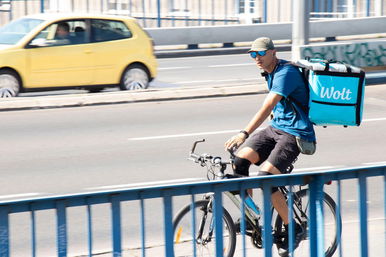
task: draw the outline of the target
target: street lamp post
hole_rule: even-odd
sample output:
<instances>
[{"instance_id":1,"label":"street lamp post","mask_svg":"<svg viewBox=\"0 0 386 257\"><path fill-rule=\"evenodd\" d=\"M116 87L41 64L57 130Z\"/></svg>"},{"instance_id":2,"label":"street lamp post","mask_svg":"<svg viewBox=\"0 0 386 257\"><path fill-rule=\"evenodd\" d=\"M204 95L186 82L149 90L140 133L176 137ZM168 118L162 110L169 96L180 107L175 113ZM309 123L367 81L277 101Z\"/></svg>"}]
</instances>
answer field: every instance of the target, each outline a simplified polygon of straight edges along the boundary
<instances>
[{"instance_id":1,"label":"street lamp post","mask_svg":"<svg viewBox=\"0 0 386 257\"><path fill-rule=\"evenodd\" d=\"M308 44L309 36L309 0L293 0L293 14L292 37L292 60L295 61L301 58L300 46Z\"/></svg>"}]
</instances>

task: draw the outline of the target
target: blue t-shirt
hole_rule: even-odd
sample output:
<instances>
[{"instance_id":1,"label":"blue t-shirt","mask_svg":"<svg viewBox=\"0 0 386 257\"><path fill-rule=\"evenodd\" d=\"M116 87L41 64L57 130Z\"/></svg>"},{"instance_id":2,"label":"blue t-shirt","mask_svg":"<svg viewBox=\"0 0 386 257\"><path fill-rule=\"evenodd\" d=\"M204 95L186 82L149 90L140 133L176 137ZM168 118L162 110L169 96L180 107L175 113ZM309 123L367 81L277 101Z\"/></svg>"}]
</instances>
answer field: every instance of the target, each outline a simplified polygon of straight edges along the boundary
<instances>
[{"instance_id":1,"label":"blue t-shirt","mask_svg":"<svg viewBox=\"0 0 386 257\"><path fill-rule=\"evenodd\" d=\"M276 104L273 110L274 119L271 122L271 126L285 132L309 141L315 141L316 139L313 126L308 117L308 113L303 110L308 108L309 95L307 91L301 74L297 68L286 61L279 59L279 63L274 71L268 75L267 79L269 91L280 95L284 97ZM296 102L289 99L289 97L296 100ZM299 107L300 103L303 107Z\"/></svg>"}]
</instances>

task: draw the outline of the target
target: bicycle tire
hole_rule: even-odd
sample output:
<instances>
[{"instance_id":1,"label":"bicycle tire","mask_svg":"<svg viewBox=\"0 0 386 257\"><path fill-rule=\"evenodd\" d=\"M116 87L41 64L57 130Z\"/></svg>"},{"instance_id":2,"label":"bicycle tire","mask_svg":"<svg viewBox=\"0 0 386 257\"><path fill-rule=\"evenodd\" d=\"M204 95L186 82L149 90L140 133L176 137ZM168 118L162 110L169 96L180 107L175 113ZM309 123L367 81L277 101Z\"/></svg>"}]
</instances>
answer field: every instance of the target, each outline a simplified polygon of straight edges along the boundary
<instances>
[{"instance_id":1,"label":"bicycle tire","mask_svg":"<svg viewBox=\"0 0 386 257\"><path fill-rule=\"evenodd\" d=\"M338 221L341 227L342 223L340 216L337 220L336 205L333 199L326 193L324 193L324 211L325 245L326 252L325 253L325 257L331 257L335 252L337 248L341 235L341 230L338 236ZM302 211L307 214L307 209L310 204L304 204L308 197L308 189L303 189L300 191L296 192L294 197L304 198L302 207ZM307 245L303 245L305 240L304 238L296 250L294 256L303 256L299 253L304 252L305 256L309 256L309 249L300 249L303 248L307 248ZM283 231L283 224L282 220L276 212L275 229L275 233L278 231ZM330 243L326 242L326 236L328 236ZM294 210L299 210L294 204ZM307 229L307 237L308 235L308 227ZM325 235L328 233L325 231L328 231L329 235ZM279 248L278 244L276 248ZM308 219L307 224L308 226Z\"/></svg>"},{"instance_id":2,"label":"bicycle tire","mask_svg":"<svg viewBox=\"0 0 386 257\"><path fill-rule=\"evenodd\" d=\"M191 205L189 204L181 209L173 220L174 240L174 251L175 257L186 256L193 256L193 247L192 238L193 230L191 225L192 221ZM206 224L204 224L204 236L206 236L206 231L209 227L213 216L211 215L212 211L208 206L210 200L200 200L195 202L195 215L196 219L195 242L194 246L196 249L196 256L215 256L215 235L213 234L212 240L204 244L197 239L198 226L199 226L205 212L209 213L205 220ZM224 207L223 209L223 251L224 257L231 257L234 255L236 244L236 235L234 223L228 211Z\"/></svg>"}]
</instances>

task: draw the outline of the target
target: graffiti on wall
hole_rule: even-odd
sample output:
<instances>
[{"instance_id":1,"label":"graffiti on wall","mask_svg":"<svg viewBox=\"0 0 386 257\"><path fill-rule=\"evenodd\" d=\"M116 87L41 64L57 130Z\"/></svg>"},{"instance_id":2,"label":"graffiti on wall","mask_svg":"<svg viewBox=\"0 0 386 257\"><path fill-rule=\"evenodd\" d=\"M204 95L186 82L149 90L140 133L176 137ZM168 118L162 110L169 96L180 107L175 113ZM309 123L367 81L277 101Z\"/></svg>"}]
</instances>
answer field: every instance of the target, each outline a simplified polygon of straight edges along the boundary
<instances>
[{"instance_id":1,"label":"graffiti on wall","mask_svg":"<svg viewBox=\"0 0 386 257\"><path fill-rule=\"evenodd\" d=\"M318 46L309 46L305 47L301 50L302 58L308 56L312 58L318 58L327 60L332 59L337 61L341 61L355 66L361 67L382 66L386 66L386 40L381 42L374 42L351 44L341 44Z\"/></svg>"}]
</instances>

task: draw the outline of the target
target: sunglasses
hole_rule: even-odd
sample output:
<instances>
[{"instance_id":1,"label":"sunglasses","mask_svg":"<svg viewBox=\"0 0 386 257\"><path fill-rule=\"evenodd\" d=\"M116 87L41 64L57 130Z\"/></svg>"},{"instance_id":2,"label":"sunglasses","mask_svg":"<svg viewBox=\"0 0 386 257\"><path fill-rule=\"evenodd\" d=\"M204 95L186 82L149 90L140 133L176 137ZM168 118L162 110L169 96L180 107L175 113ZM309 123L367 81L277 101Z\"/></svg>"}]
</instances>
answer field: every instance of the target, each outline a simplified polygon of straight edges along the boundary
<instances>
[{"instance_id":1,"label":"sunglasses","mask_svg":"<svg viewBox=\"0 0 386 257\"><path fill-rule=\"evenodd\" d=\"M262 51L256 51L250 52L250 56L254 59L258 56L265 56L267 51L268 50L264 50Z\"/></svg>"}]
</instances>

